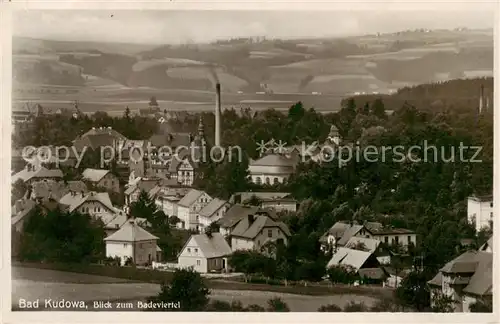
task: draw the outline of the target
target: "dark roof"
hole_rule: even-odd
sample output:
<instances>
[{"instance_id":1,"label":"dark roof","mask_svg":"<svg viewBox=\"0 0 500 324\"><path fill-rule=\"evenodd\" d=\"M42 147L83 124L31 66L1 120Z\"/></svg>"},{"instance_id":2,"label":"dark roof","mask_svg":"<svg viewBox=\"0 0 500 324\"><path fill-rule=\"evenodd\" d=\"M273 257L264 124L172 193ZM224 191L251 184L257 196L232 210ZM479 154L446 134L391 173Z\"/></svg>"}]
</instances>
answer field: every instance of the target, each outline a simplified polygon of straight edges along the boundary
<instances>
[{"instance_id":1,"label":"dark roof","mask_svg":"<svg viewBox=\"0 0 500 324\"><path fill-rule=\"evenodd\" d=\"M252 222L246 217L241 219L236 226L231 234L232 236L246 238L250 239L254 239L263 229L268 228L276 227L281 229L285 235L290 236L290 232L287 226L282 222L276 222L271 218L267 216L261 215L255 215L254 221Z\"/></svg>"},{"instance_id":2,"label":"dark roof","mask_svg":"<svg viewBox=\"0 0 500 324\"><path fill-rule=\"evenodd\" d=\"M451 274L455 275L452 280L451 284L460 285L466 285L462 292L469 294L482 296L492 294L493 274L493 258L492 253L479 251L468 251L446 264L434 278L428 282L429 285L436 286L441 286L442 282L443 274Z\"/></svg>"},{"instance_id":3,"label":"dark roof","mask_svg":"<svg viewBox=\"0 0 500 324\"><path fill-rule=\"evenodd\" d=\"M298 163L297 159L292 158L288 158L280 154L269 154L259 159L250 161L250 166L272 166L291 167L295 167Z\"/></svg>"},{"instance_id":4,"label":"dark roof","mask_svg":"<svg viewBox=\"0 0 500 324\"><path fill-rule=\"evenodd\" d=\"M219 219L218 223L221 227L230 228L236 225L237 222L243 218L247 217L249 215L257 213L261 209L256 206L248 206L239 204L235 204L228 209L223 217Z\"/></svg>"},{"instance_id":5,"label":"dark roof","mask_svg":"<svg viewBox=\"0 0 500 324\"><path fill-rule=\"evenodd\" d=\"M474 273L476 269L478 252L474 251L467 251L459 256L453 260L445 264L440 270L441 272L446 273L452 273L456 274L461 273Z\"/></svg>"}]
</instances>

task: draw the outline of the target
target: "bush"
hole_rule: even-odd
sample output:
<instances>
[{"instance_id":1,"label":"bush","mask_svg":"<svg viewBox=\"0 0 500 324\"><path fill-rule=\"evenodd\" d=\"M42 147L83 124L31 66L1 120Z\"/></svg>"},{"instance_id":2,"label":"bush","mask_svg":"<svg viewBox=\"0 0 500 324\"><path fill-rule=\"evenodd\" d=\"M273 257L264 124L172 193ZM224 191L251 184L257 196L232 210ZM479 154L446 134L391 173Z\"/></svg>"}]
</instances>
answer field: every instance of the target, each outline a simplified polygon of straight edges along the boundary
<instances>
[{"instance_id":1,"label":"bush","mask_svg":"<svg viewBox=\"0 0 500 324\"><path fill-rule=\"evenodd\" d=\"M359 303L352 301L344 307L344 312L364 312L368 311L368 309L364 303L362 302Z\"/></svg>"},{"instance_id":2,"label":"bush","mask_svg":"<svg viewBox=\"0 0 500 324\"><path fill-rule=\"evenodd\" d=\"M318 307L318 312L342 312L342 308L334 304L330 304L328 305L324 305L319 308Z\"/></svg>"},{"instance_id":3,"label":"bush","mask_svg":"<svg viewBox=\"0 0 500 324\"><path fill-rule=\"evenodd\" d=\"M250 304L247 308L246 310L249 312L264 312L266 311L265 308L257 304Z\"/></svg>"},{"instance_id":4,"label":"bush","mask_svg":"<svg viewBox=\"0 0 500 324\"><path fill-rule=\"evenodd\" d=\"M277 297L276 297L269 300L268 301L268 311L273 312L289 312L290 310L288 306L281 298Z\"/></svg>"}]
</instances>

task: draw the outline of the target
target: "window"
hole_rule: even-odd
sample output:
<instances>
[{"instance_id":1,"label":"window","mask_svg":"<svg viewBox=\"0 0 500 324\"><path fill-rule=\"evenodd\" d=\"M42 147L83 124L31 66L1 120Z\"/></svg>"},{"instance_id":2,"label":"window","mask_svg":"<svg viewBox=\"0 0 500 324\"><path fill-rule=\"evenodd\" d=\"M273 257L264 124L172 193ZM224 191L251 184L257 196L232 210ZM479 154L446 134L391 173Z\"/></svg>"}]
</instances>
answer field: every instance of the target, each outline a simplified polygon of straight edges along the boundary
<instances>
[{"instance_id":1,"label":"window","mask_svg":"<svg viewBox=\"0 0 500 324\"><path fill-rule=\"evenodd\" d=\"M257 177L256 180L256 184L260 185L261 183L262 185L262 181L260 177Z\"/></svg>"},{"instance_id":2,"label":"window","mask_svg":"<svg viewBox=\"0 0 500 324\"><path fill-rule=\"evenodd\" d=\"M271 238L272 238L272 229L269 229L268 232L268 237Z\"/></svg>"},{"instance_id":3,"label":"window","mask_svg":"<svg viewBox=\"0 0 500 324\"><path fill-rule=\"evenodd\" d=\"M278 184L279 182L279 180L276 176L273 181L275 183L273 184Z\"/></svg>"},{"instance_id":4,"label":"window","mask_svg":"<svg viewBox=\"0 0 500 324\"><path fill-rule=\"evenodd\" d=\"M107 186L107 182L105 179L103 182L104 187L105 186Z\"/></svg>"},{"instance_id":5,"label":"window","mask_svg":"<svg viewBox=\"0 0 500 324\"><path fill-rule=\"evenodd\" d=\"M270 185L270 178L268 177L265 178L266 185Z\"/></svg>"},{"instance_id":6,"label":"window","mask_svg":"<svg viewBox=\"0 0 500 324\"><path fill-rule=\"evenodd\" d=\"M492 209L493 205L493 202L490 202L490 206Z\"/></svg>"},{"instance_id":7,"label":"window","mask_svg":"<svg viewBox=\"0 0 500 324\"><path fill-rule=\"evenodd\" d=\"M187 252L190 253L191 251L191 249L189 248L187 248Z\"/></svg>"},{"instance_id":8,"label":"window","mask_svg":"<svg viewBox=\"0 0 500 324\"><path fill-rule=\"evenodd\" d=\"M123 247L127 247L128 245L129 244L125 243L124 242Z\"/></svg>"},{"instance_id":9,"label":"window","mask_svg":"<svg viewBox=\"0 0 500 324\"><path fill-rule=\"evenodd\" d=\"M408 243L408 244L412 243L411 236L409 236L407 237Z\"/></svg>"},{"instance_id":10,"label":"window","mask_svg":"<svg viewBox=\"0 0 500 324\"><path fill-rule=\"evenodd\" d=\"M492 220L493 216L493 212L490 212L490 217Z\"/></svg>"},{"instance_id":11,"label":"window","mask_svg":"<svg viewBox=\"0 0 500 324\"><path fill-rule=\"evenodd\" d=\"M388 236L386 236L384 237L384 241L387 245L389 242L389 240Z\"/></svg>"},{"instance_id":12,"label":"window","mask_svg":"<svg viewBox=\"0 0 500 324\"><path fill-rule=\"evenodd\" d=\"M399 238L397 235L395 238L395 243L398 244L399 244Z\"/></svg>"},{"instance_id":13,"label":"window","mask_svg":"<svg viewBox=\"0 0 500 324\"><path fill-rule=\"evenodd\" d=\"M260 246L260 240L257 241L257 246Z\"/></svg>"},{"instance_id":14,"label":"window","mask_svg":"<svg viewBox=\"0 0 500 324\"><path fill-rule=\"evenodd\" d=\"M197 262L197 266L200 266L201 265L201 261L199 260L195 261Z\"/></svg>"},{"instance_id":15,"label":"window","mask_svg":"<svg viewBox=\"0 0 500 324\"><path fill-rule=\"evenodd\" d=\"M198 254L198 249L197 248L194 249L196 254L197 252Z\"/></svg>"}]
</instances>

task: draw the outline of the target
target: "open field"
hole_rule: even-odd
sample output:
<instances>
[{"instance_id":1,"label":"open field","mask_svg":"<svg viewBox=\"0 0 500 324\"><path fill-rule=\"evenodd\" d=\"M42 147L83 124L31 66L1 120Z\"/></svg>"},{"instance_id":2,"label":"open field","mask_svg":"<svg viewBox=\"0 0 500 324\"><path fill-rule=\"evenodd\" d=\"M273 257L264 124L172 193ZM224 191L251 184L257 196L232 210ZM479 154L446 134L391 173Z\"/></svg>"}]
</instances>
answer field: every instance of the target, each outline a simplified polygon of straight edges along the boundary
<instances>
[{"instance_id":1,"label":"open field","mask_svg":"<svg viewBox=\"0 0 500 324\"><path fill-rule=\"evenodd\" d=\"M493 41L492 32L487 30L429 31L408 31L399 33L353 37L337 39L269 40L254 42L232 42L224 43L157 46L84 42L57 42L15 37L13 54L15 79L22 83L40 83L81 86L81 97L72 100L99 102L98 97L118 96L122 99L148 100L144 94L155 95L162 100L177 102L202 102L194 92L210 91L213 87L213 78L207 66L213 66L224 91L234 94L244 93L240 100L225 98L228 105L237 105L242 100L256 100L255 93L267 90L276 93L320 93L324 95L344 96L350 93L388 92L399 86L440 81L478 75L467 71L482 71L481 76L493 71ZM307 104L321 110L338 110L338 103L327 100L320 103L315 100ZM166 95L161 89L184 93ZM194 91L190 96L185 97L185 91ZM144 91L144 86L158 90ZM281 100L275 97L268 100Z\"/></svg>"},{"instance_id":2,"label":"open field","mask_svg":"<svg viewBox=\"0 0 500 324\"><path fill-rule=\"evenodd\" d=\"M62 299L78 301L110 300L114 301L119 300L135 301L142 300L159 292L159 285L140 282L132 282L120 279L63 272L51 270L28 268L12 267L12 304L15 309L20 298L30 300L50 298L55 299ZM316 311L321 305L336 304L342 307L351 301L363 302L369 306L375 302L377 298L366 296L350 294L315 295L300 295L283 292L276 292L257 290L244 290L242 284L234 284L236 289L227 286L223 289L217 288L211 288L211 298L225 301L240 300L244 305L253 304L258 304L265 307L269 298L280 297L287 303L292 311ZM247 285L248 289L253 285ZM93 310L90 305L89 310Z\"/></svg>"}]
</instances>

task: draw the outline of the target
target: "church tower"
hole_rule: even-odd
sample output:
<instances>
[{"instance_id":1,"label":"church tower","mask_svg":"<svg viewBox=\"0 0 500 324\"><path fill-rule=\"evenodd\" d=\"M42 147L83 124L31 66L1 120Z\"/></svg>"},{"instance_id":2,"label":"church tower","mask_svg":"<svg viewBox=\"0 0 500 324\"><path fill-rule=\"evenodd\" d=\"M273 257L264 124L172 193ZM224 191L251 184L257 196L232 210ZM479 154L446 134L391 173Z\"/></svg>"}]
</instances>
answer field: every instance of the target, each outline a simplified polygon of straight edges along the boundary
<instances>
[{"instance_id":1,"label":"church tower","mask_svg":"<svg viewBox=\"0 0 500 324\"><path fill-rule=\"evenodd\" d=\"M331 125L330 131L326 140L333 144L340 145L341 140L340 137L338 129L335 125Z\"/></svg>"}]
</instances>

